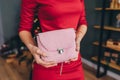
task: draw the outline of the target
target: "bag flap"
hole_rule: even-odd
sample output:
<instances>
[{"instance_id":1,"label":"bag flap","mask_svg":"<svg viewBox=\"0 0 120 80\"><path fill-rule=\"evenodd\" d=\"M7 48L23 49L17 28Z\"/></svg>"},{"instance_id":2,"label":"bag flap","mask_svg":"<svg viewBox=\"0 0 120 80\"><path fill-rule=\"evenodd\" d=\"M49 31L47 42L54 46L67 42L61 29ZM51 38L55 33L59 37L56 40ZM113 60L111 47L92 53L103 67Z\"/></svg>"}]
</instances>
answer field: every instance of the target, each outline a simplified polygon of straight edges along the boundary
<instances>
[{"instance_id":1,"label":"bag flap","mask_svg":"<svg viewBox=\"0 0 120 80\"><path fill-rule=\"evenodd\" d=\"M65 29L50 31L42 33L39 33L37 37L37 41L39 41L39 42L42 46L43 47L48 50L50 51L54 51L58 49L64 49L72 47L75 45L75 30L72 28L68 28L70 29Z\"/></svg>"}]
</instances>

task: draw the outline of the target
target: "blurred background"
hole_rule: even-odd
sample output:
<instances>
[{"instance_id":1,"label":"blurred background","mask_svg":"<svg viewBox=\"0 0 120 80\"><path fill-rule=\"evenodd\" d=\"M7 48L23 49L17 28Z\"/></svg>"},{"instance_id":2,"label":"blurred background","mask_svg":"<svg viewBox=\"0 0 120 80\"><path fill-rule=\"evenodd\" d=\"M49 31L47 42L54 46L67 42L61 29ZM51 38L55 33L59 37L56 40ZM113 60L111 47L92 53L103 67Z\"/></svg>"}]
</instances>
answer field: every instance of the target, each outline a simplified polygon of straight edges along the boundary
<instances>
[{"instance_id":1,"label":"blurred background","mask_svg":"<svg viewBox=\"0 0 120 80\"><path fill-rule=\"evenodd\" d=\"M120 12L120 0L85 0L86 13L86 17L88 22L88 30L81 44L81 51L82 59L84 70L86 80L120 80ZM33 58L29 51L26 47L21 41L18 35L18 30L20 18L20 8L21 0L0 0L0 80L30 80L31 76L32 66L31 66ZM34 30L32 31L33 37L34 39L35 37L35 30L39 30L39 22L37 18L37 15L35 15L34 23L33 26Z\"/></svg>"}]
</instances>

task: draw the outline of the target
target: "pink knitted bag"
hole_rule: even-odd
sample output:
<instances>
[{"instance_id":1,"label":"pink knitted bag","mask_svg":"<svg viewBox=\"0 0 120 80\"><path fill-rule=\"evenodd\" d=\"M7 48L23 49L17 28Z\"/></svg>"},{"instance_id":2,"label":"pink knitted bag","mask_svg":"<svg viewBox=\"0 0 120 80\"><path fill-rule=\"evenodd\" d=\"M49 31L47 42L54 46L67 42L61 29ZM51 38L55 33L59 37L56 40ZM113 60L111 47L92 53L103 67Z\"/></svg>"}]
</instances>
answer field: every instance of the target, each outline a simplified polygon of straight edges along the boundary
<instances>
[{"instance_id":1,"label":"pink knitted bag","mask_svg":"<svg viewBox=\"0 0 120 80\"><path fill-rule=\"evenodd\" d=\"M78 52L76 52L75 36L75 30L73 28L69 28L67 29L63 29L50 31L41 33L38 34L37 39L38 47L47 54L47 57L40 57L45 61L54 61L58 63L60 63L66 61L70 59L75 58L78 56Z\"/></svg>"}]
</instances>

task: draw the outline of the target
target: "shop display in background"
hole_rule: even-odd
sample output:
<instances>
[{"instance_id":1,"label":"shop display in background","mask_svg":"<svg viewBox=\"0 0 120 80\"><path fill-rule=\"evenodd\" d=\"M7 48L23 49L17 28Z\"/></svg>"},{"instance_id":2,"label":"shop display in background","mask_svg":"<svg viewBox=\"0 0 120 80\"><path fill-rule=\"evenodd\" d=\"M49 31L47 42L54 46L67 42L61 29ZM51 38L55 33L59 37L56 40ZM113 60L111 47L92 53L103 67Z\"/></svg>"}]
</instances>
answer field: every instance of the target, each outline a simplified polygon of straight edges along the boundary
<instances>
[{"instance_id":1,"label":"shop display in background","mask_svg":"<svg viewBox=\"0 0 120 80\"><path fill-rule=\"evenodd\" d=\"M6 57L10 55L14 55L21 54L23 50L25 50L26 49L27 51L26 45L25 47L24 42L23 44L18 35L16 35L16 36L14 36L8 40L6 41L5 42L5 43L0 46L0 56ZM41 32L41 30L39 26L39 21L36 15L35 18L33 22L34 22L33 26L33 30L32 28L33 31L31 31L33 38L35 37L38 32Z\"/></svg>"},{"instance_id":2,"label":"shop display in background","mask_svg":"<svg viewBox=\"0 0 120 80\"><path fill-rule=\"evenodd\" d=\"M17 65L21 66L25 65L23 66L27 66L31 64L33 60L33 58L31 54L28 50L27 48L22 42L18 41L18 38L17 40L15 36L13 40L13 37L11 41L11 38L10 41L8 41L2 45L1 44L0 50L0 54L1 52L0 57L1 57L7 62L5 63L10 63L8 64L15 63ZM17 45L17 41L18 43L20 45Z\"/></svg>"},{"instance_id":3,"label":"shop display in background","mask_svg":"<svg viewBox=\"0 0 120 80\"><path fill-rule=\"evenodd\" d=\"M120 50L120 40L118 40L108 39L106 43L106 45L108 48L112 48L115 49Z\"/></svg>"},{"instance_id":4,"label":"shop display in background","mask_svg":"<svg viewBox=\"0 0 120 80\"><path fill-rule=\"evenodd\" d=\"M25 74L25 77L28 75L28 79L31 80L31 77L29 75L31 75L32 66L31 66L33 62L33 57L29 50L28 49L21 40L17 34L16 36L14 36L8 40L7 41L6 40L4 44L0 45L0 59L1 59L9 65L12 66L13 70L14 73L15 69L14 71L15 68L23 77ZM40 25L39 26L39 21L36 15L35 17L33 27L32 32L31 30L32 36L34 39L36 35L38 32L41 32L41 28L39 27ZM24 72L28 72L27 74ZM22 78L21 80L23 80Z\"/></svg>"},{"instance_id":5,"label":"shop display in background","mask_svg":"<svg viewBox=\"0 0 120 80\"><path fill-rule=\"evenodd\" d=\"M120 12L118 15L117 13L116 19L117 19L116 23L116 27L119 28L120 28Z\"/></svg>"},{"instance_id":6,"label":"shop display in background","mask_svg":"<svg viewBox=\"0 0 120 80\"><path fill-rule=\"evenodd\" d=\"M0 46L0 57L2 57L7 63L12 64L10 63L15 63L17 65L22 66L24 66L22 65L27 66L33 62L33 57L29 50L27 48L21 40L17 34L16 36L15 36L10 39L6 41L5 42L4 44ZM41 28L39 26L39 21L36 15L33 24L34 22L33 27L33 28L31 32L32 33L32 37L36 40L37 39L35 39L37 34L40 32L41 32Z\"/></svg>"},{"instance_id":7,"label":"shop display in background","mask_svg":"<svg viewBox=\"0 0 120 80\"><path fill-rule=\"evenodd\" d=\"M119 65L118 63L120 63L118 60L119 60L119 54L117 53L105 52L104 55L103 59L108 62L113 63Z\"/></svg>"},{"instance_id":8,"label":"shop display in background","mask_svg":"<svg viewBox=\"0 0 120 80\"><path fill-rule=\"evenodd\" d=\"M110 7L111 8L115 8L116 9L120 8L120 0L111 0Z\"/></svg>"},{"instance_id":9,"label":"shop display in background","mask_svg":"<svg viewBox=\"0 0 120 80\"><path fill-rule=\"evenodd\" d=\"M112 63L118 64L119 60L118 62L119 58L119 57L118 53L112 53L112 55L110 61Z\"/></svg>"},{"instance_id":10,"label":"shop display in background","mask_svg":"<svg viewBox=\"0 0 120 80\"><path fill-rule=\"evenodd\" d=\"M95 56L94 56L90 59L93 59L91 60L97 62L97 72L96 76L99 77L103 77L101 76L106 75L107 71L110 70L116 73L120 74L120 40L117 39L120 39L119 37L120 29L120 12L119 14L120 8L120 0L102 0L98 0L98 2L102 1L101 2L103 5L99 7L98 7L94 9L98 11L102 14L100 18L98 18L102 21L98 21L101 23L96 23L94 27L95 29L99 29L100 33L100 34L96 31L95 35L96 34L99 34L99 38L96 39L93 43L93 45L98 46L98 50L96 52L98 53L97 56L96 53L94 54ZM100 70L101 65L102 66L104 70L102 73ZM108 22L108 23L105 22L109 21Z\"/></svg>"},{"instance_id":11,"label":"shop display in background","mask_svg":"<svg viewBox=\"0 0 120 80\"><path fill-rule=\"evenodd\" d=\"M0 47L0 55L3 56L8 56L10 54L19 54L20 53L20 49L23 45L24 47L24 45L21 41L18 35L15 36L10 39L6 41L5 40L5 44L4 42Z\"/></svg>"},{"instance_id":12,"label":"shop display in background","mask_svg":"<svg viewBox=\"0 0 120 80\"><path fill-rule=\"evenodd\" d=\"M104 52L103 60L108 61L106 62L110 61L110 56L111 58L110 52Z\"/></svg>"}]
</instances>

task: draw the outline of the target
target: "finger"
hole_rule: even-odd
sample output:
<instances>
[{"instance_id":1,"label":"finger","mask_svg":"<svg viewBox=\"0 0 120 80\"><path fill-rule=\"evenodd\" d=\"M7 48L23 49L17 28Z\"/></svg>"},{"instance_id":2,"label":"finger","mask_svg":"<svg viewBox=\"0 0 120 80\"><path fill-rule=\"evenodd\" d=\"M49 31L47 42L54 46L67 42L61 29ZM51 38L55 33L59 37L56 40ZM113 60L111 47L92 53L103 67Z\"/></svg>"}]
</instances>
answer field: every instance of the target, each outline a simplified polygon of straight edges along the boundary
<instances>
[{"instance_id":1,"label":"finger","mask_svg":"<svg viewBox=\"0 0 120 80\"><path fill-rule=\"evenodd\" d=\"M52 64L48 65L42 65L47 68L55 66L57 66L57 64Z\"/></svg>"},{"instance_id":2,"label":"finger","mask_svg":"<svg viewBox=\"0 0 120 80\"><path fill-rule=\"evenodd\" d=\"M44 52L39 49L37 49L36 53L41 55L42 56L46 57L48 56L44 53L46 52Z\"/></svg>"},{"instance_id":3,"label":"finger","mask_svg":"<svg viewBox=\"0 0 120 80\"><path fill-rule=\"evenodd\" d=\"M64 62L66 63L70 63L70 60L66 61Z\"/></svg>"},{"instance_id":4,"label":"finger","mask_svg":"<svg viewBox=\"0 0 120 80\"><path fill-rule=\"evenodd\" d=\"M77 43L76 44L76 51L79 51L80 46L79 45L81 44Z\"/></svg>"},{"instance_id":5,"label":"finger","mask_svg":"<svg viewBox=\"0 0 120 80\"><path fill-rule=\"evenodd\" d=\"M43 61L45 65L57 65L57 63L52 61L47 62Z\"/></svg>"},{"instance_id":6,"label":"finger","mask_svg":"<svg viewBox=\"0 0 120 80\"><path fill-rule=\"evenodd\" d=\"M76 49L77 53L79 51L79 47L77 45Z\"/></svg>"},{"instance_id":7,"label":"finger","mask_svg":"<svg viewBox=\"0 0 120 80\"><path fill-rule=\"evenodd\" d=\"M78 58L77 58L74 58L69 60L74 61L78 60Z\"/></svg>"},{"instance_id":8,"label":"finger","mask_svg":"<svg viewBox=\"0 0 120 80\"><path fill-rule=\"evenodd\" d=\"M42 56L46 57L46 54L37 47L33 47L33 53L36 53Z\"/></svg>"},{"instance_id":9,"label":"finger","mask_svg":"<svg viewBox=\"0 0 120 80\"><path fill-rule=\"evenodd\" d=\"M57 66L57 63L47 63L49 64L45 63L42 63L41 65L47 68L50 67Z\"/></svg>"},{"instance_id":10,"label":"finger","mask_svg":"<svg viewBox=\"0 0 120 80\"><path fill-rule=\"evenodd\" d=\"M50 65L58 65L54 62L50 61L51 62L46 62L42 60L39 56L40 55L36 55L34 56L37 63L38 64L45 66Z\"/></svg>"}]
</instances>

